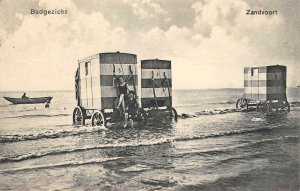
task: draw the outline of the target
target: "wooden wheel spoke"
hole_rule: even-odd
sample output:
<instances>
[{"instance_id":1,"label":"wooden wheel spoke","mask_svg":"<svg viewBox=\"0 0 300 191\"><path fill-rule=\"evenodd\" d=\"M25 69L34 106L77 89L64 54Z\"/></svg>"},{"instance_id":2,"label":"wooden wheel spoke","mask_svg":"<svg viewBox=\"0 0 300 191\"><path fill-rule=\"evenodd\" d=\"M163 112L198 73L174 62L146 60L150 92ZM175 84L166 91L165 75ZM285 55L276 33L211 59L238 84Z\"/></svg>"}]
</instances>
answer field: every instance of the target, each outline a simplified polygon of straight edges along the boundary
<instances>
[{"instance_id":1,"label":"wooden wheel spoke","mask_svg":"<svg viewBox=\"0 0 300 191\"><path fill-rule=\"evenodd\" d=\"M92 116L92 120L91 124L92 123L91 125L94 126L101 126L105 125L105 120L104 116L101 111L95 111L95 112Z\"/></svg>"},{"instance_id":2,"label":"wooden wheel spoke","mask_svg":"<svg viewBox=\"0 0 300 191\"><path fill-rule=\"evenodd\" d=\"M79 107L76 107L73 112L73 124L76 125L84 125L85 122L83 110Z\"/></svg>"}]
</instances>

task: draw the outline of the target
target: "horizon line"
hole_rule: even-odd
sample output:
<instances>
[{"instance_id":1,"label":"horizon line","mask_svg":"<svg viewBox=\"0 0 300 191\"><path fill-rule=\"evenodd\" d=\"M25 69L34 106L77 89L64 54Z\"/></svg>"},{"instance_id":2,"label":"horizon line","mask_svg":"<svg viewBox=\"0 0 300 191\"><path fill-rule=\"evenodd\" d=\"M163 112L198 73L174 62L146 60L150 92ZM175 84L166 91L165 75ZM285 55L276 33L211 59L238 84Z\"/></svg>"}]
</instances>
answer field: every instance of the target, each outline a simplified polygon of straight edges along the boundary
<instances>
[{"instance_id":1,"label":"horizon line","mask_svg":"<svg viewBox=\"0 0 300 191\"><path fill-rule=\"evenodd\" d=\"M25 90L27 91L21 90L0 90L0 92L47 92L64 91L72 91L76 92L75 91L74 89L66 89L62 90ZM208 90L225 89L242 89L245 87L228 87L226 88L174 88L171 90ZM297 86L293 87L286 87L289 88L297 88Z\"/></svg>"}]
</instances>

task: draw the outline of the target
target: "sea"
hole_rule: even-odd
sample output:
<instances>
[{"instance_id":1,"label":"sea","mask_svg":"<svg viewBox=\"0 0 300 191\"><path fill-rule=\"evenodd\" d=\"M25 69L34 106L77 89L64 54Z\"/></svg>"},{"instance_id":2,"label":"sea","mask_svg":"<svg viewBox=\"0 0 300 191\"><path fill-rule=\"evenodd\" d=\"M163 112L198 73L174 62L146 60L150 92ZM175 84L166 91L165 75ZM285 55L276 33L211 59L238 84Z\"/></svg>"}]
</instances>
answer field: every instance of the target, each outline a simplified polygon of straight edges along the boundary
<instances>
[{"instance_id":1,"label":"sea","mask_svg":"<svg viewBox=\"0 0 300 191\"><path fill-rule=\"evenodd\" d=\"M173 90L173 105L178 113L178 121L159 118L149 119L149 125L124 128L121 124L110 124L106 127L93 127L88 123L84 126L72 126L72 113L76 105L74 91L27 92L28 97L54 96L49 108L45 108L43 104L29 105L12 105L2 98L4 96L21 97L24 92L0 92L0 190L123 190L127 191L136 190L173 190L177 191L206 190L216 191L220 190L263 191L300 191L299 125L300 113L300 88L287 88L287 98L291 105L291 112L265 114L254 111L245 112L234 109L237 99L243 97L243 89L178 90Z\"/></svg>"}]
</instances>

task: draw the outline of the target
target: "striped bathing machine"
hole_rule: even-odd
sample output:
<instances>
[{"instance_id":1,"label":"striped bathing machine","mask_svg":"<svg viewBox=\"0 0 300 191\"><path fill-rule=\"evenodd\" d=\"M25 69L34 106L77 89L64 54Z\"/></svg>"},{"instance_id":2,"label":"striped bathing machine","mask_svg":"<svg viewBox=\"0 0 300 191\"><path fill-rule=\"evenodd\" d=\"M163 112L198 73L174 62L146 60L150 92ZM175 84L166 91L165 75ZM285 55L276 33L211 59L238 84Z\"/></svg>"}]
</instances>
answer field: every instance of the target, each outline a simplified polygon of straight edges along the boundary
<instances>
[{"instance_id":1,"label":"striped bathing machine","mask_svg":"<svg viewBox=\"0 0 300 191\"><path fill-rule=\"evenodd\" d=\"M243 97L237 101L236 107L240 109L249 109L249 107L256 107L257 110L261 111L266 112L274 110L278 111L279 110L290 110L290 106L287 100L286 91L286 75L287 71L286 66L276 65L271 66L253 67L244 67L244 93Z\"/></svg>"},{"instance_id":2,"label":"striped bathing machine","mask_svg":"<svg viewBox=\"0 0 300 191\"><path fill-rule=\"evenodd\" d=\"M155 109L155 112L159 110L164 111L163 108L168 112L170 112L173 117L177 120L177 114L176 110L172 106L172 80L171 65L171 61L167 60L150 59L148 60L141 60L141 103L143 108Z\"/></svg>"},{"instance_id":3,"label":"striped bathing machine","mask_svg":"<svg viewBox=\"0 0 300 191\"><path fill-rule=\"evenodd\" d=\"M106 125L106 118L111 117L107 114L113 111L118 101L117 94L117 84L118 82L116 78L122 76L127 83L129 90L133 90L137 93L136 89L138 84L137 60L137 56L134 54L115 52L117 53L100 53L85 58L78 61L78 68L76 73L75 82L77 105L73 113L73 123L80 125L85 125L85 119L92 119L92 125Z\"/></svg>"}]
</instances>

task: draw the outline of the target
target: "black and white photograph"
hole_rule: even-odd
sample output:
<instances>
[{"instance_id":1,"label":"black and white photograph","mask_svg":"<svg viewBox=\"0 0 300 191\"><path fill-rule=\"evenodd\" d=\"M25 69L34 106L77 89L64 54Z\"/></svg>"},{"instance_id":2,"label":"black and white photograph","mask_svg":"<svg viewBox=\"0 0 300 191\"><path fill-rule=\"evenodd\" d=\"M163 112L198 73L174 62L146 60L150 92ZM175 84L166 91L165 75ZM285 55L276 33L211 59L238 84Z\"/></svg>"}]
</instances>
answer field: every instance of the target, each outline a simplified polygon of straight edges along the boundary
<instances>
[{"instance_id":1,"label":"black and white photograph","mask_svg":"<svg viewBox=\"0 0 300 191\"><path fill-rule=\"evenodd\" d=\"M300 191L300 146L299 142L300 124L300 0L88 0L0 0L0 190L57 190L152 191Z\"/></svg>"}]
</instances>

